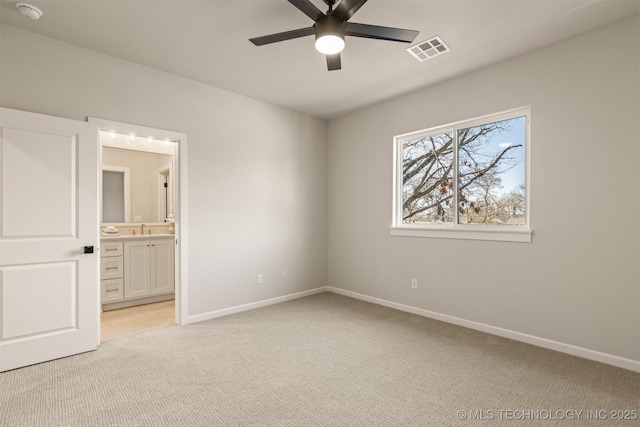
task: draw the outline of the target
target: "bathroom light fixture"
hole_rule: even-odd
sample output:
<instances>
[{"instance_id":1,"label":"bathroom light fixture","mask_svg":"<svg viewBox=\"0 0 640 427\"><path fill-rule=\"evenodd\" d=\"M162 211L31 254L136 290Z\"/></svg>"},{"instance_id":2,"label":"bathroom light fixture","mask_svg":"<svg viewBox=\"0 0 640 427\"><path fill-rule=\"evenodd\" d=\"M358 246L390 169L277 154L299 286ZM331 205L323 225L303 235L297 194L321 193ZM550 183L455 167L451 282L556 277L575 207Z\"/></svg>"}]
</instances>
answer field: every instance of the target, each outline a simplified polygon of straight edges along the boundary
<instances>
[{"instance_id":1,"label":"bathroom light fixture","mask_svg":"<svg viewBox=\"0 0 640 427\"><path fill-rule=\"evenodd\" d=\"M345 22L344 20L332 15L326 15L317 20L314 26L316 35L315 48L321 53L330 55L339 53L344 49L345 45L344 37L345 33Z\"/></svg>"},{"instance_id":2,"label":"bathroom light fixture","mask_svg":"<svg viewBox=\"0 0 640 427\"><path fill-rule=\"evenodd\" d=\"M17 8L23 16L27 17L33 20L38 20L44 13L38 8L32 5L20 2L15 4Z\"/></svg>"},{"instance_id":3,"label":"bathroom light fixture","mask_svg":"<svg viewBox=\"0 0 640 427\"><path fill-rule=\"evenodd\" d=\"M110 134L110 139L115 140L116 138L116 133L113 131L111 131Z\"/></svg>"},{"instance_id":4,"label":"bathroom light fixture","mask_svg":"<svg viewBox=\"0 0 640 427\"><path fill-rule=\"evenodd\" d=\"M154 143L154 138L151 136L150 135L146 141L147 145L153 145Z\"/></svg>"},{"instance_id":5,"label":"bathroom light fixture","mask_svg":"<svg viewBox=\"0 0 640 427\"><path fill-rule=\"evenodd\" d=\"M135 136L132 132L129 136L129 140L132 142L135 142Z\"/></svg>"},{"instance_id":6,"label":"bathroom light fixture","mask_svg":"<svg viewBox=\"0 0 640 427\"><path fill-rule=\"evenodd\" d=\"M163 144L165 147L169 147L171 145L171 141L170 141L167 139L166 138L163 142Z\"/></svg>"}]
</instances>

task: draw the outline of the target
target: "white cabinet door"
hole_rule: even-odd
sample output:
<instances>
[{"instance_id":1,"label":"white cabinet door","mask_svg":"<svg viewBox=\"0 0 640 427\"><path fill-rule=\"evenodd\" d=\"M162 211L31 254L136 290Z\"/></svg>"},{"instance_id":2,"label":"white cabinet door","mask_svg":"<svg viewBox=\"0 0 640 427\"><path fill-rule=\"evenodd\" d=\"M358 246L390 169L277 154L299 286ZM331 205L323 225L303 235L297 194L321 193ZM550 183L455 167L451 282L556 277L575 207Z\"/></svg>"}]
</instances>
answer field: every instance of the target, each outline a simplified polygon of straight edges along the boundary
<instances>
[{"instance_id":1,"label":"white cabinet door","mask_svg":"<svg viewBox=\"0 0 640 427\"><path fill-rule=\"evenodd\" d=\"M132 242L125 242L124 249L124 297L127 298L139 297L149 295L151 279L150 274L150 242L146 241L134 241Z\"/></svg>"},{"instance_id":2,"label":"white cabinet door","mask_svg":"<svg viewBox=\"0 0 640 427\"><path fill-rule=\"evenodd\" d=\"M174 289L174 239L164 240L151 241L151 294L158 294L172 292Z\"/></svg>"},{"instance_id":3,"label":"white cabinet door","mask_svg":"<svg viewBox=\"0 0 640 427\"><path fill-rule=\"evenodd\" d=\"M0 372L96 349L99 341L99 284L97 247L98 241L98 193L97 126L93 124L4 108L0 109ZM94 246L94 253L85 253L84 246Z\"/></svg>"}]
</instances>

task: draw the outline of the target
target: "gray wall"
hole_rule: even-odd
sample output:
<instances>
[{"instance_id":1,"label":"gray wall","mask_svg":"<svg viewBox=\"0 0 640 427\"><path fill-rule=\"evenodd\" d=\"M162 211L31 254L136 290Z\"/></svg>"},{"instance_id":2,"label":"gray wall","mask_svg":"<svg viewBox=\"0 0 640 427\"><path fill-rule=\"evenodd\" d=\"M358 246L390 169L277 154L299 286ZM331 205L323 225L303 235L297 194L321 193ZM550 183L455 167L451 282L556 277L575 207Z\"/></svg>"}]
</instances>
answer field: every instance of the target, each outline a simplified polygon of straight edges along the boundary
<instances>
[{"instance_id":1,"label":"gray wall","mask_svg":"<svg viewBox=\"0 0 640 427\"><path fill-rule=\"evenodd\" d=\"M187 313L191 316L311 289L327 285L327 125L324 121L208 86L20 30L2 24L1 43L0 106L80 120L88 116L187 133L188 137L189 291ZM258 273L264 274L265 283L257 287L255 278ZM288 270L288 281L280 280L284 269Z\"/></svg>"},{"instance_id":2,"label":"gray wall","mask_svg":"<svg viewBox=\"0 0 640 427\"><path fill-rule=\"evenodd\" d=\"M464 319L635 360L640 360L639 273L639 94L639 20L635 18L451 80L444 83L367 108L329 122L329 282L331 286ZM534 232L532 244L400 237L389 235L392 209L392 136L527 105L531 105L531 225ZM419 278L419 290L410 289L410 278ZM429 73L429 61L420 65Z\"/></svg>"}]
</instances>

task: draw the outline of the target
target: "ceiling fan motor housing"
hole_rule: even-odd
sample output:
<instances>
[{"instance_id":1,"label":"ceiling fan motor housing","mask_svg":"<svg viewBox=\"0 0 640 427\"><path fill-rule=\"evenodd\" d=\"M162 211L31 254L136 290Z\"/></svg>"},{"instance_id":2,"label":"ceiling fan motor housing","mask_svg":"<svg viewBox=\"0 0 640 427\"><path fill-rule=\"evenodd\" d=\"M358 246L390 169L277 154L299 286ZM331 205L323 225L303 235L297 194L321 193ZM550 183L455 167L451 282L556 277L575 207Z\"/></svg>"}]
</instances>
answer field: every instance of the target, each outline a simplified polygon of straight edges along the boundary
<instances>
[{"instance_id":1,"label":"ceiling fan motor housing","mask_svg":"<svg viewBox=\"0 0 640 427\"><path fill-rule=\"evenodd\" d=\"M320 18L315 22L314 26L315 30L316 40L321 37L325 35L335 35L339 36L344 39L346 26L346 22L342 19L336 16L331 15L327 15Z\"/></svg>"}]
</instances>

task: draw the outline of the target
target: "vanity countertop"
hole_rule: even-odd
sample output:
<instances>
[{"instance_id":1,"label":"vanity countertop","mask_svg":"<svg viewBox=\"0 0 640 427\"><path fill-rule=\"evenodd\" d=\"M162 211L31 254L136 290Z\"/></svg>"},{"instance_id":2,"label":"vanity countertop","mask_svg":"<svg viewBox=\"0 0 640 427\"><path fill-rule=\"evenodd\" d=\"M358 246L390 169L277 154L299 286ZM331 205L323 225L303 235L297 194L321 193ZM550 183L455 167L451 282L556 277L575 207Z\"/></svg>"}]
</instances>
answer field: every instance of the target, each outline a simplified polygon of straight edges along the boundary
<instances>
[{"instance_id":1,"label":"vanity countertop","mask_svg":"<svg viewBox=\"0 0 640 427\"><path fill-rule=\"evenodd\" d=\"M162 239L171 238L175 237L175 234L155 234L147 235L149 234L141 235L139 234L135 235L125 234L115 236L109 236L101 235L100 238L101 241L127 240L155 240Z\"/></svg>"}]
</instances>

